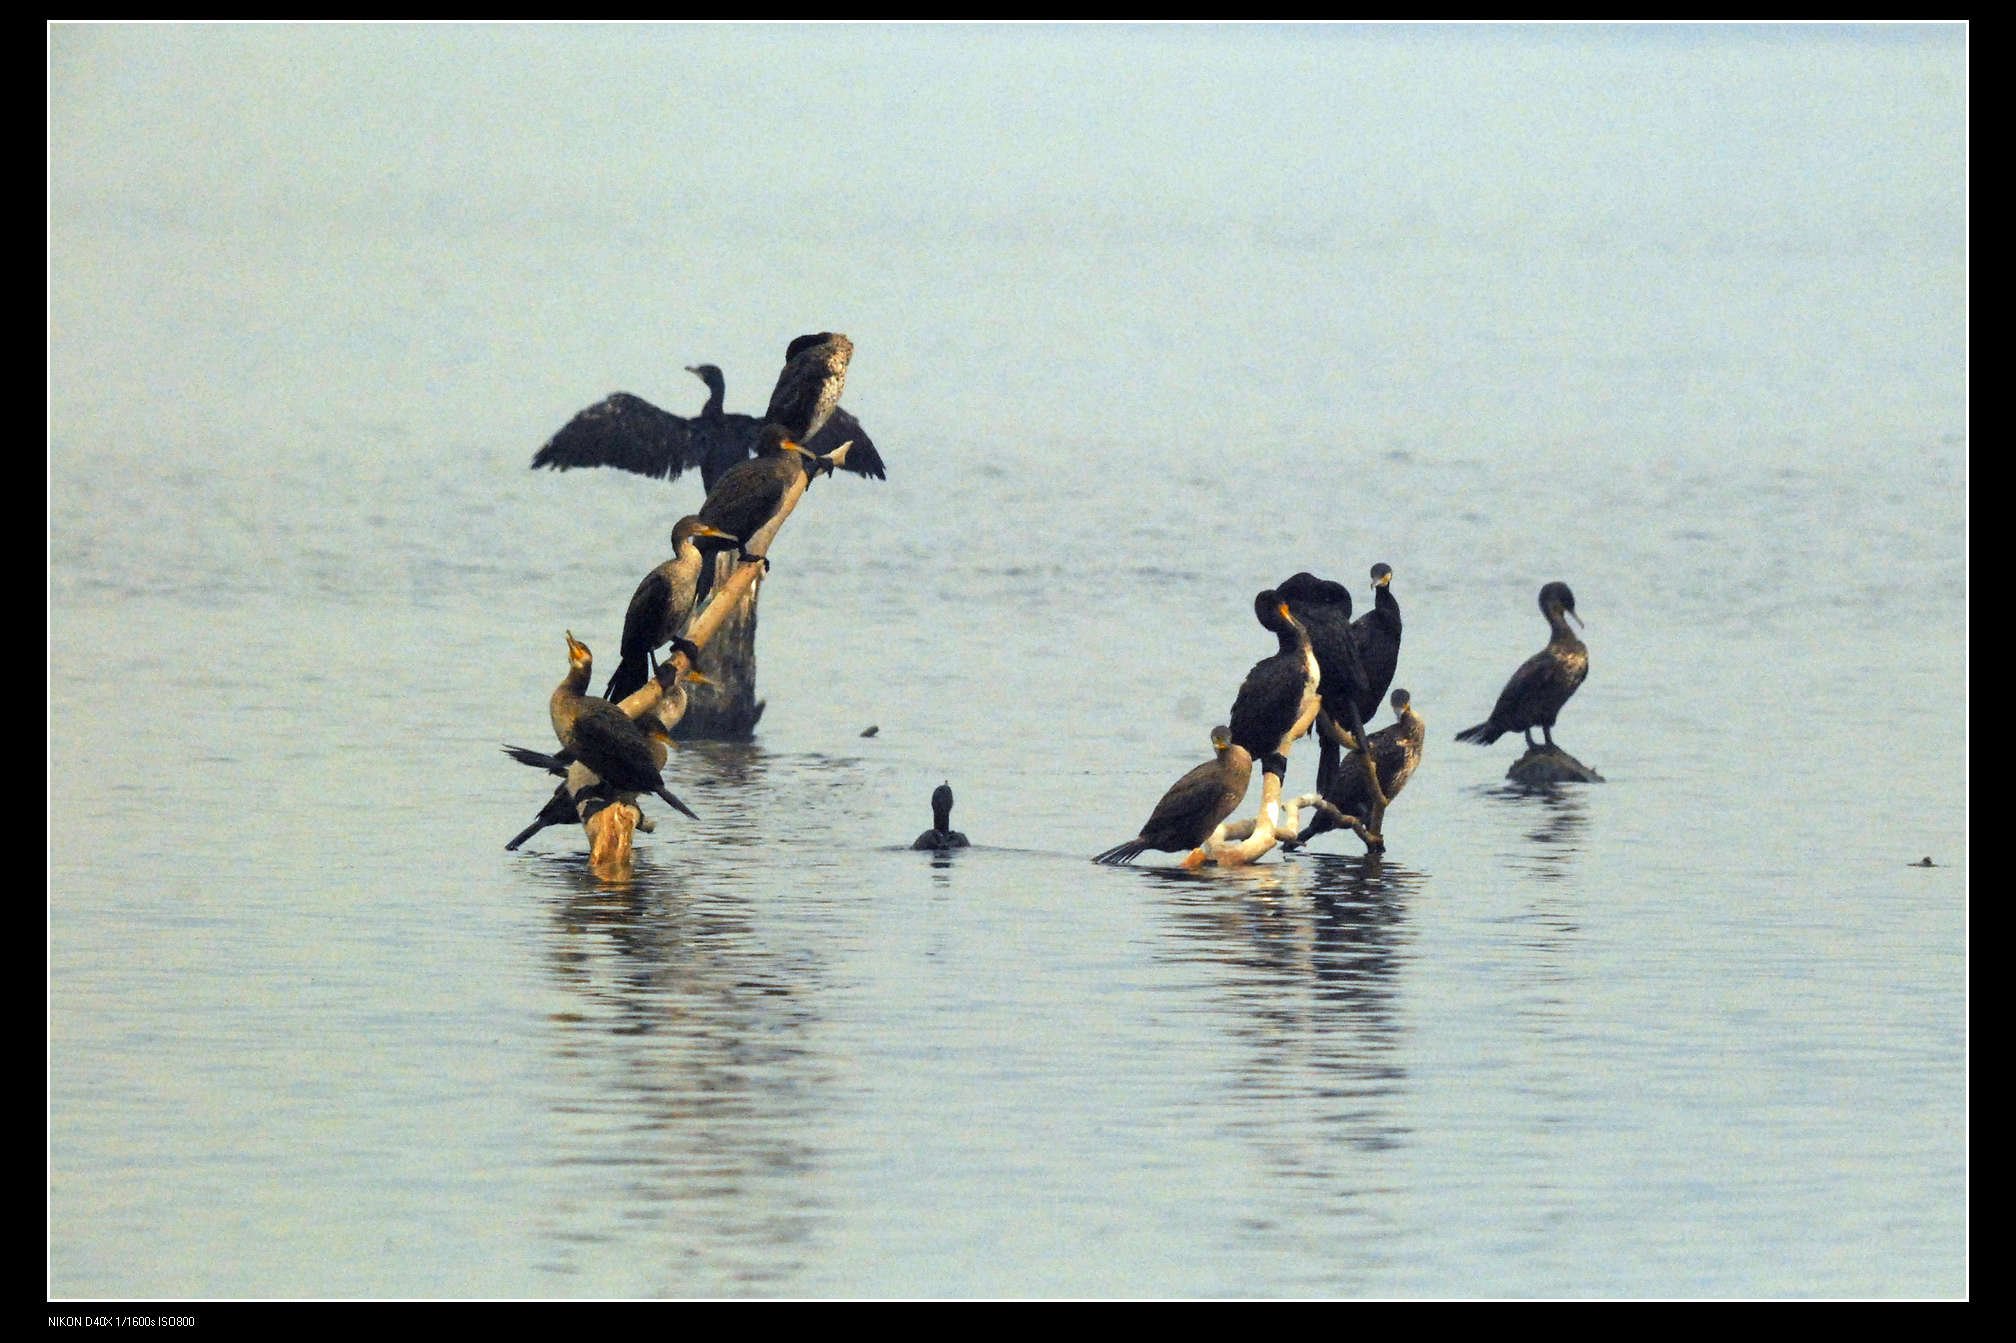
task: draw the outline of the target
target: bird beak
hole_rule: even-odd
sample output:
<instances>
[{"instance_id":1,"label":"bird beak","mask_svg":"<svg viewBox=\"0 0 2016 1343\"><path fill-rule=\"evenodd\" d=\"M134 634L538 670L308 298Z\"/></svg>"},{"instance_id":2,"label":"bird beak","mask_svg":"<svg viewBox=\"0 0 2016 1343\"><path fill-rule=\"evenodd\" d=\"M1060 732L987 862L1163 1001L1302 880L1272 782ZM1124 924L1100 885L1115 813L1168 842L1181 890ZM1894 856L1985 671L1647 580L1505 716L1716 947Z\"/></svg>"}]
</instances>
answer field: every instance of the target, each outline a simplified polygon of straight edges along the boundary
<instances>
[{"instance_id":1,"label":"bird beak","mask_svg":"<svg viewBox=\"0 0 2016 1343\"><path fill-rule=\"evenodd\" d=\"M1279 611L1283 618L1292 622L1294 618L1289 606L1286 602L1281 602L1278 606Z\"/></svg>"},{"instance_id":2,"label":"bird beak","mask_svg":"<svg viewBox=\"0 0 2016 1343\"><path fill-rule=\"evenodd\" d=\"M1563 608L1569 616L1573 619L1578 627L1586 627L1581 617L1575 611L1572 607Z\"/></svg>"},{"instance_id":3,"label":"bird beak","mask_svg":"<svg viewBox=\"0 0 2016 1343\"><path fill-rule=\"evenodd\" d=\"M1376 586L1383 588L1390 585L1392 578L1391 572L1381 575L1377 582Z\"/></svg>"},{"instance_id":4,"label":"bird beak","mask_svg":"<svg viewBox=\"0 0 2016 1343\"><path fill-rule=\"evenodd\" d=\"M566 639L571 657L588 656L589 650L576 639L570 631L566 631Z\"/></svg>"},{"instance_id":5,"label":"bird beak","mask_svg":"<svg viewBox=\"0 0 2016 1343\"><path fill-rule=\"evenodd\" d=\"M732 542L740 542L740 538L707 524L703 524L695 531L694 535L722 539Z\"/></svg>"},{"instance_id":6,"label":"bird beak","mask_svg":"<svg viewBox=\"0 0 2016 1343\"><path fill-rule=\"evenodd\" d=\"M689 682L708 685L714 684L712 679L695 669L689 668L683 674L682 679Z\"/></svg>"}]
</instances>

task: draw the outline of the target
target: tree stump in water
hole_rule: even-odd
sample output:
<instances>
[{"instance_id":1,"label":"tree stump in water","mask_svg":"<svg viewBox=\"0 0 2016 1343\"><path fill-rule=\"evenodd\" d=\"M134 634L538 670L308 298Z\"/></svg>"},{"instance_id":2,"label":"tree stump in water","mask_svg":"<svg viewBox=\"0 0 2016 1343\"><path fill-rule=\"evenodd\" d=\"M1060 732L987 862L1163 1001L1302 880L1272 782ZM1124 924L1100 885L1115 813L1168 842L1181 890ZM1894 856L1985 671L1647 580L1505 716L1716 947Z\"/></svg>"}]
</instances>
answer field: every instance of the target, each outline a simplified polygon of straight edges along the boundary
<instances>
[{"instance_id":1,"label":"tree stump in water","mask_svg":"<svg viewBox=\"0 0 2016 1343\"><path fill-rule=\"evenodd\" d=\"M710 682L689 685L687 712L671 730L675 740L749 740L765 706L755 694L756 670L755 641L760 580L752 584L729 612L707 645L700 668ZM718 590L736 569L733 551L715 557L714 587Z\"/></svg>"},{"instance_id":2,"label":"tree stump in water","mask_svg":"<svg viewBox=\"0 0 2016 1343\"><path fill-rule=\"evenodd\" d=\"M1604 782L1600 774L1559 748L1542 745L1531 748L1510 767L1506 776L1509 781L1528 786L1540 786L1572 782Z\"/></svg>"}]
</instances>

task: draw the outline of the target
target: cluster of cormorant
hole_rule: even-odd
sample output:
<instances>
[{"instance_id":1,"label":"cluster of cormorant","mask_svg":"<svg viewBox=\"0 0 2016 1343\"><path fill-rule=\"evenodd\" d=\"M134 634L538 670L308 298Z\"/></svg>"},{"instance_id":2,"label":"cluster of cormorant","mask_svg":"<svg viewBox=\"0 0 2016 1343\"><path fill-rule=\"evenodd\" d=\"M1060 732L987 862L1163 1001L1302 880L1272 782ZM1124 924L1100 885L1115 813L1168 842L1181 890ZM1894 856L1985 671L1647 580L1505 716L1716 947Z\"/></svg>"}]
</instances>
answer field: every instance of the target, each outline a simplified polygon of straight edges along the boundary
<instances>
[{"instance_id":1,"label":"cluster of cormorant","mask_svg":"<svg viewBox=\"0 0 2016 1343\"><path fill-rule=\"evenodd\" d=\"M1127 863L1148 849L1184 853L1183 867L1249 862L1277 842L1290 850L1331 829L1352 828L1373 852L1383 851L1383 816L1420 764L1426 725L1405 688L1390 692L1395 722L1374 734L1364 730L1395 676L1403 626L1389 565L1373 566L1374 609L1353 621L1350 593L1341 584L1303 572L1256 596L1253 609L1260 624L1277 636L1277 651L1250 669L1231 708L1230 723L1212 730L1213 759L1193 768L1168 789L1136 837L1095 856L1102 863ZM1488 744L1507 731L1522 731L1532 752L1531 730L1538 726L1563 769L1584 770L1556 748L1550 732L1562 707L1587 675L1587 650L1566 623L1575 614L1573 595L1565 583L1551 582L1540 591L1540 606L1550 625L1550 643L1513 673L1487 721L1457 734L1457 740ZM1314 792L1282 800L1288 749L1313 730L1321 751ZM1252 820L1228 821L1246 797L1255 761L1262 769L1262 810ZM1315 812L1306 830L1299 822L1304 809Z\"/></svg>"},{"instance_id":2,"label":"cluster of cormorant","mask_svg":"<svg viewBox=\"0 0 2016 1343\"><path fill-rule=\"evenodd\" d=\"M1299 838L1299 812L1307 806L1342 818L1377 846L1378 811L1342 812L1337 801L1369 794L1382 809L1404 784L1420 757L1420 731L1407 731L1408 715L1364 750L1365 720L1373 716L1397 669L1403 627L1389 564L1373 566L1374 609L1353 621L1351 593L1340 583L1302 572L1254 597L1254 617L1277 638L1277 651L1250 668L1231 706L1228 724L1212 729L1213 759L1189 771L1168 790L1136 838L1096 855L1096 862L1127 863L1148 849L1186 853L1184 866L1249 861L1277 841ZM1280 802L1289 748L1313 729L1321 752L1316 793ZM1227 823L1246 795L1255 761L1262 767L1262 813L1251 822ZM1396 711L1409 702L1405 690L1395 693ZM1340 762L1339 748L1352 752Z\"/></svg>"},{"instance_id":3,"label":"cluster of cormorant","mask_svg":"<svg viewBox=\"0 0 2016 1343\"><path fill-rule=\"evenodd\" d=\"M621 391L579 413L534 456L534 467L611 466L670 479L697 465L708 493L698 512L680 519L671 531L672 556L644 576L626 609L618 663L600 699L586 696L593 655L568 632L569 669L549 702L552 726L563 750L555 757L507 745L513 758L567 776L534 823L506 846L513 849L543 826L588 817L611 802L650 793L691 818L695 814L662 783L670 731L688 707L684 681L708 682L695 668L701 650L686 636L714 586L715 556L733 547L740 561L771 565L767 555L749 549L772 528L793 488L838 468L885 478L882 461L852 416L838 406L853 346L844 335L827 332L793 339L764 418L724 414L722 375L712 364L691 368L711 389L701 416L684 420ZM674 653L660 665L656 652L669 645ZM837 431L849 437L821 450Z\"/></svg>"},{"instance_id":4,"label":"cluster of cormorant","mask_svg":"<svg viewBox=\"0 0 2016 1343\"><path fill-rule=\"evenodd\" d=\"M587 696L593 655L568 632L569 667L548 705L559 754L505 747L519 761L565 777L532 825L506 845L514 849L536 831L648 793L698 819L662 781L671 731L688 709L687 683L707 684L690 631L714 584L717 557L732 547L739 562L770 563L763 550L792 490L838 468L885 479L883 462L853 416L838 406L853 345L843 334L818 333L794 339L763 418L726 413L723 376L713 364L688 367L710 390L699 416L679 417L621 391L580 412L534 456L533 467L610 466L669 479L697 466L708 492L699 510L674 524L670 556L641 579L626 609L618 663L600 699ZM1341 584L1303 571L1254 597L1254 617L1277 638L1277 650L1248 670L1223 724L1210 732L1214 755L1171 785L1135 838L1098 854L1095 861L1126 864L1147 850L1185 853L1184 866L1245 863L1277 843L1291 849L1332 828L1350 828L1377 853L1386 811L1421 761L1426 727L1405 688L1390 691L1395 722L1375 733L1365 730L1395 677L1403 627L1389 564L1372 566L1373 609L1353 620L1351 593ZM1567 622L1580 619L1567 584L1551 581L1539 593L1551 641L1513 674L1486 721L1457 734L1457 740L1489 744L1507 732L1543 732L1546 750L1582 770L1553 744L1552 728L1562 707L1587 675L1587 651ZM1288 752L1298 740L1314 732L1320 752L1314 792L1282 800ZM940 850L967 846L966 836L950 828L952 789L945 782L932 795L934 823L911 847ZM1249 821L1228 821L1246 797L1256 760L1262 771L1262 810Z\"/></svg>"}]
</instances>

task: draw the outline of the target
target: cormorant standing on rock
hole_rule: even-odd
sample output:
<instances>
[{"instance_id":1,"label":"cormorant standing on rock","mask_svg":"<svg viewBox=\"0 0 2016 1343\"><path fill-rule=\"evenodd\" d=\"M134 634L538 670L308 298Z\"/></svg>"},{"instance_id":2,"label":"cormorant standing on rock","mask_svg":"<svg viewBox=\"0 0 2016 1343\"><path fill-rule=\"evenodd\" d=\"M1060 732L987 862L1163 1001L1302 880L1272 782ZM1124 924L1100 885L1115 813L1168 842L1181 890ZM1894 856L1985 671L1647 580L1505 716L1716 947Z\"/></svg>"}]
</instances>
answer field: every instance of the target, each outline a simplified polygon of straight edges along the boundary
<instances>
[{"instance_id":1,"label":"cormorant standing on rock","mask_svg":"<svg viewBox=\"0 0 2016 1343\"><path fill-rule=\"evenodd\" d=\"M1530 730L1540 727L1548 747L1556 749L1550 732L1563 706L1585 679L1588 671L1588 649L1567 625L1569 616L1581 624L1572 592L1564 582L1555 581L1541 588L1538 603L1550 626L1551 637L1547 646L1521 665L1506 684L1488 720L1458 733L1455 739L1487 746L1509 731L1522 731L1529 749L1535 749Z\"/></svg>"}]
</instances>

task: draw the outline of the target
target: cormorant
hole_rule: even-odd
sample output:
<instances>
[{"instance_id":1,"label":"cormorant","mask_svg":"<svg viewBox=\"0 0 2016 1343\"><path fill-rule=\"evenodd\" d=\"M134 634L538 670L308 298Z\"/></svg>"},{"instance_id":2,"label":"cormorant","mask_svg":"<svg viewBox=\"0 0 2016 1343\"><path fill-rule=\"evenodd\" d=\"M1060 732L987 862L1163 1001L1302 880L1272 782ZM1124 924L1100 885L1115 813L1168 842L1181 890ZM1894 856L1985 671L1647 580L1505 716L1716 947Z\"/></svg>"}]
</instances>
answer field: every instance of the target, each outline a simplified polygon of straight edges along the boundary
<instances>
[{"instance_id":1,"label":"cormorant","mask_svg":"<svg viewBox=\"0 0 2016 1343\"><path fill-rule=\"evenodd\" d=\"M1391 589L1393 571L1390 565L1382 562L1373 565L1370 574L1374 590L1374 608L1352 622L1352 637L1367 678L1363 694L1357 702L1363 720L1371 721L1391 686L1396 671L1402 636L1402 618L1399 604Z\"/></svg>"},{"instance_id":2,"label":"cormorant","mask_svg":"<svg viewBox=\"0 0 2016 1343\"><path fill-rule=\"evenodd\" d=\"M585 820L612 802L626 800L625 791L606 780L597 780L575 791L568 777L575 758L569 748L550 755L506 744L502 749L521 763L561 776L563 780L531 825L506 844L507 850L515 850L528 838L547 826ZM683 715L688 698L684 685L675 682L637 722L649 741L654 764L661 770L669 755L670 727ZM706 683L707 677L688 667L678 680ZM648 822L640 821L640 828L650 829Z\"/></svg>"},{"instance_id":3,"label":"cormorant","mask_svg":"<svg viewBox=\"0 0 2016 1343\"><path fill-rule=\"evenodd\" d=\"M1398 721L1368 736L1373 760L1388 804L1396 798L1421 760L1425 743L1425 721L1413 708L1408 690L1395 688L1389 699ZM1342 814L1362 820L1375 820L1375 802L1360 753L1353 751L1326 786L1319 787L1320 796ZM1288 847L1306 843L1314 837L1339 826L1332 814L1319 809L1313 820Z\"/></svg>"},{"instance_id":4,"label":"cormorant","mask_svg":"<svg viewBox=\"0 0 2016 1343\"><path fill-rule=\"evenodd\" d=\"M934 789L931 800L933 815L933 827L918 836L911 846L912 850L943 850L968 847L970 843L965 835L950 828L950 816L955 799L947 780Z\"/></svg>"},{"instance_id":5,"label":"cormorant","mask_svg":"<svg viewBox=\"0 0 2016 1343\"><path fill-rule=\"evenodd\" d=\"M741 560L761 558L748 551L747 545L775 515L791 485L801 477L818 474L820 460L791 437L783 425L766 423L759 435L757 458L737 465L721 477L696 515L702 522L727 535L739 538ZM711 586L703 576L701 595Z\"/></svg>"},{"instance_id":6,"label":"cormorant","mask_svg":"<svg viewBox=\"0 0 2016 1343\"><path fill-rule=\"evenodd\" d=\"M1275 589L1305 629L1320 672L1319 697L1323 706L1317 725L1319 751L1318 788L1325 788L1338 759L1337 732L1349 734L1354 745L1374 710L1364 707L1364 687L1369 673L1363 665L1351 618L1352 600L1344 585L1301 571Z\"/></svg>"},{"instance_id":7,"label":"cormorant","mask_svg":"<svg viewBox=\"0 0 2016 1343\"><path fill-rule=\"evenodd\" d=\"M1231 739L1262 764L1263 771L1285 775L1285 757L1293 742L1309 730L1320 708L1320 668L1306 632L1276 591L1270 588L1255 595L1254 612L1261 625L1278 635L1278 652L1252 666L1238 693L1229 718Z\"/></svg>"},{"instance_id":8,"label":"cormorant","mask_svg":"<svg viewBox=\"0 0 2016 1343\"><path fill-rule=\"evenodd\" d=\"M592 667L592 653L567 633L571 669L550 697L549 710L559 743L580 763L622 791L654 795L696 821L698 817L666 787L660 773L665 754L661 743L654 754L654 742L646 729L607 699L590 698L583 695Z\"/></svg>"},{"instance_id":9,"label":"cormorant","mask_svg":"<svg viewBox=\"0 0 2016 1343\"><path fill-rule=\"evenodd\" d=\"M605 690L603 698L617 703L644 684L653 670L654 651L668 642L683 646L690 663L697 661L698 650L684 639L685 631L697 610L701 572L709 563L694 540L702 536L739 544L741 537L718 529L697 516L681 518L671 533L672 558L653 569L639 584L627 608L621 641L621 659Z\"/></svg>"},{"instance_id":10,"label":"cormorant","mask_svg":"<svg viewBox=\"0 0 2016 1343\"><path fill-rule=\"evenodd\" d=\"M1538 603L1550 626L1551 637L1547 646L1520 666L1504 687L1488 720L1458 733L1455 739L1488 746L1505 733L1516 730L1523 732L1529 750L1535 747L1530 734L1534 726L1541 728L1547 747L1554 748L1551 730L1563 705L1587 677L1588 649L1567 625L1570 615L1580 624L1572 592L1566 583L1555 581L1541 588Z\"/></svg>"},{"instance_id":11,"label":"cormorant","mask_svg":"<svg viewBox=\"0 0 2016 1343\"><path fill-rule=\"evenodd\" d=\"M1190 770L1166 791L1137 837L1094 856L1094 862L1113 864L1129 863L1147 848L1167 852L1188 852L1203 844L1243 799L1250 782L1254 757L1242 746L1235 743L1231 729L1222 725L1211 730L1215 758Z\"/></svg>"},{"instance_id":12,"label":"cormorant","mask_svg":"<svg viewBox=\"0 0 2016 1343\"><path fill-rule=\"evenodd\" d=\"M766 420L724 411L725 384L718 366L703 364L686 368L709 387L709 397L699 414L690 419L669 413L627 392L617 392L580 412L536 453L531 466L564 470L576 467L608 466L670 480L693 466L700 470L704 487L710 491L723 473L755 452L757 431ZM822 456L850 439L855 445L840 466L877 479L887 478L882 460L856 418L837 404L851 347L844 336L821 333L792 341L771 402L775 412L765 418L779 419L811 450ZM818 427L806 428L824 402L829 382L832 398Z\"/></svg>"}]
</instances>

